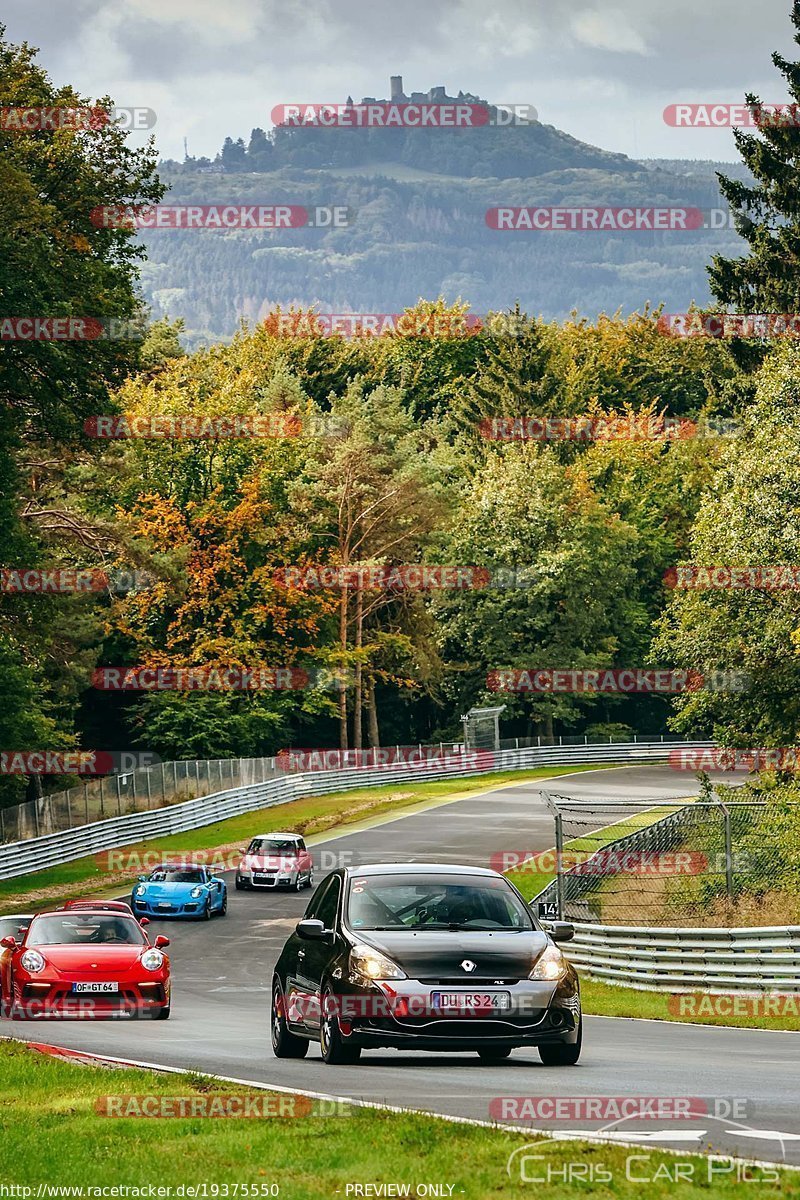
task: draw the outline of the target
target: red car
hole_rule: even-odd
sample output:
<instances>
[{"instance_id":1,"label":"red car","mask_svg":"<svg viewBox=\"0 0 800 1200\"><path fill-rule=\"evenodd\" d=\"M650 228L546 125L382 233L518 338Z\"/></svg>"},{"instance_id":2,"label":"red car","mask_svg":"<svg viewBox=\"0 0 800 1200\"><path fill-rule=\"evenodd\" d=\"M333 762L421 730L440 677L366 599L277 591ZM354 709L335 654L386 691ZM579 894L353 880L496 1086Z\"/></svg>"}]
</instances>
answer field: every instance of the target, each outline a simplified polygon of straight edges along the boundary
<instances>
[{"instance_id":1,"label":"red car","mask_svg":"<svg viewBox=\"0 0 800 1200\"><path fill-rule=\"evenodd\" d=\"M4 1016L19 1017L54 1016L146 1016L166 1020L170 1014L170 965L163 951L170 939L159 935L152 944L136 918L123 912L72 907L37 914L19 942L12 934L0 939L0 1011Z\"/></svg>"},{"instance_id":2,"label":"red car","mask_svg":"<svg viewBox=\"0 0 800 1200\"><path fill-rule=\"evenodd\" d=\"M236 890L287 887L299 891L305 887L314 887L313 861L302 837L295 833L277 832L254 837L246 851L242 851L243 857L236 872L235 883Z\"/></svg>"},{"instance_id":3,"label":"red car","mask_svg":"<svg viewBox=\"0 0 800 1200\"><path fill-rule=\"evenodd\" d=\"M90 909L96 911L102 911L121 912L132 916L132 909L130 904L124 901L81 899L69 899L59 906L62 909Z\"/></svg>"}]
</instances>

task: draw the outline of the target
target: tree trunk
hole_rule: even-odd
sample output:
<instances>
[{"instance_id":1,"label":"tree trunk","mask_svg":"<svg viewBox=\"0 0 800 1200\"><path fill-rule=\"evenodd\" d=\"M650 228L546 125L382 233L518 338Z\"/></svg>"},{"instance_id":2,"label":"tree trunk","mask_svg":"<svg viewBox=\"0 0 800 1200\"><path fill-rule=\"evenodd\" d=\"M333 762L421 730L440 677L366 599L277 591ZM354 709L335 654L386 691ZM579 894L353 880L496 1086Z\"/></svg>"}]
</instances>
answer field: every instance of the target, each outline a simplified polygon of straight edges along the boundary
<instances>
[{"instance_id":1,"label":"tree trunk","mask_svg":"<svg viewBox=\"0 0 800 1200\"><path fill-rule=\"evenodd\" d=\"M366 703L368 722L368 731L369 743L372 748L379 748L380 744L380 740L375 692L375 683L374 676L369 672L366 677Z\"/></svg>"},{"instance_id":2,"label":"tree trunk","mask_svg":"<svg viewBox=\"0 0 800 1200\"><path fill-rule=\"evenodd\" d=\"M362 664L359 654L363 644L363 590L359 581L356 596L356 617L355 648L357 652L354 680L354 714L353 737L354 748L359 752L362 748L363 743L362 724L362 687L363 671Z\"/></svg>"},{"instance_id":3,"label":"tree trunk","mask_svg":"<svg viewBox=\"0 0 800 1200\"><path fill-rule=\"evenodd\" d=\"M347 639L348 590L345 586L342 590L340 606L340 645L342 653L342 659L338 683L339 695L339 714L340 750L348 750L348 725L346 669Z\"/></svg>"}]
</instances>

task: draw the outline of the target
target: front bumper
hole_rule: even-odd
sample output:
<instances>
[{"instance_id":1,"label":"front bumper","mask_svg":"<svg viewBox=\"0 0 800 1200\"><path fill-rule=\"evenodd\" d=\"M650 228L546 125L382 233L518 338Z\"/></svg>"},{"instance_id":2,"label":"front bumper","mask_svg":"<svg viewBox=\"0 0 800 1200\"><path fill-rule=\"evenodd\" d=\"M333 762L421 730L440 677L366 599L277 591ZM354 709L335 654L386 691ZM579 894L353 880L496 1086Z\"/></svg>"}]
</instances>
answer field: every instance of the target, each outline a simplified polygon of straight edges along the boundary
<instances>
[{"instance_id":1,"label":"front bumper","mask_svg":"<svg viewBox=\"0 0 800 1200\"><path fill-rule=\"evenodd\" d=\"M283 887L295 887L297 882L298 872L279 874L271 876L264 873L255 873L260 877L254 878L253 873L236 874L236 882L238 886L254 890L276 890Z\"/></svg>"},{"instance_id":2,"label":"front bumper","mask_svg":"<svg viewBox=\"0 0 800 1200\"><path fill-rule=\"evenodd\" d=\"M204 915L209 899L203 896L185 901L167 901L151 899L147 896L141 897L133 896L131 902L134 913L137 917L146 916L150 918L177 918L196 919Z\"/></svg>"},{"instance_id":3,"label":"front bumper","mask_svg":"<svg viewBox=\"0 0 800 1200\"><path fill-rule=\"evenodd\" d=\"M363 988L350 988L335 998L342 1034L353 1037L365 1046L393 1046L400 1049L472 1050L490 1047L504 1048L576 1042L581 1016L579 988L574 974L556 983L520 980L499 983L477 980L471 988L463 982L406 980ZM433 990L479 991L485 990L492 992L502 991L510 993L509 1010L475 1012L462 1014L453 1010L435 1010L430 1007L429 998Z\"/></svg>"},{"instance_id":4,"label":"front bumper","mask_svg":"<svg viewBox=\"0 0 800 1200\"><path fill-rule=\"evenodd\" d=\"M170 976L161 972L155 972L148 980L119 976L119 990L115 993L72 993L72 980L35 978L14 980L14 1015L26 1018L68 1017L91 1018L150 1014L166 1008L170 1002Z\"/></svg>"}]
</instances>

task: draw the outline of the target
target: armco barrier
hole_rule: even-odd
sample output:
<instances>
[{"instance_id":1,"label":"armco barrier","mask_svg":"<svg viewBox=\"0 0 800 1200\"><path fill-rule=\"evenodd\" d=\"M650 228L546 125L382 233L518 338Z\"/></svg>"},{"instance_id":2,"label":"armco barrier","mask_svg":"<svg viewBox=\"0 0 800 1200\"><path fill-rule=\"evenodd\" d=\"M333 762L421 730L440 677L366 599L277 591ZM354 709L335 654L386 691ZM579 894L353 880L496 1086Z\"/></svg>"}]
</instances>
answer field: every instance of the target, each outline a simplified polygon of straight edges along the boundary
<instances>
[{"instance_id":1,"label":"armco barrier","mask_svg":"<svg viewBox=\"0 0 800 1200\"><path fill-rule=\"evenodd\" d=\"M712 928L658 928L590 925L575 923L575 939L566 948L567 956L576 968L597 979L642 990L677 992L769 992L800 993L800 927Z\"/></svg>"},{"instance_id":2,"label":"armco barrier","mask_svg":"<svg viewBox=\"0 0 800 1200\"><path fill-rule=\"evenodd\" d=\"M666 759L672 741L641 743L601 743L567 746L526 747L518 750L474 751L430 760L425 763L391 764L384 767L364 769L357 767L277 777L255 785L220 792L163 808L109 819L58 833L0 846L0 879L6 879L74 860L90 854L201 827L238 814L283 804L304 796L324 794L344 789L367 787L398 781L418 781L530 768L538 766L583 763L633 764ZM688 749L706 749L714 743L702 741L679 743Z\"/></svg>"}]
</instances>

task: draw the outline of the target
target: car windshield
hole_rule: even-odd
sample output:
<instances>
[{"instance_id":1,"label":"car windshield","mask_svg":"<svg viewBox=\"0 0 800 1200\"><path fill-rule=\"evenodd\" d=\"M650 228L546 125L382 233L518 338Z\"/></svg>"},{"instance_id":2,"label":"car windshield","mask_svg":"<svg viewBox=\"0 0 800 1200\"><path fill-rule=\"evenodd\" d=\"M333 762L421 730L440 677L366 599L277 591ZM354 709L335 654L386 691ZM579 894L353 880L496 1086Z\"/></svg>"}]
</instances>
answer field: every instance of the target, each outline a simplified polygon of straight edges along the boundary
<instances>
[{"instance_id":1,"label":"car windshield","mask_svg":"<svg viewBox=\"0 0 800 1200\"><path fill-rule=\"evenodd\" d=\"M0 917L0 938L12 936L19 940L20 934L20 929L27 929L31 922L32 917L12 916Z\"/></svg>"},{"instance_id":2,"label":"car windshield","mask_svg":"<svg viewBox=\"0 0 800 1200\"><path fill-rule=\"evenodd\" d=\"M122 915L71 912L62 914L51 914L39 916L32 923L25 943L29 946L67 945L78 944L117 944L142 945L147 941L136 919Z\"/></svg>"},{"instance_id":3,"label":"car windshield","mask_svg":"<svg viewBox=\"0 0 800 1200\"><path fill-rule=\"evenodd\" d=\"M160 870L152 872L149 882L159 882L191 884L198 884L204 882L204 877L202 871L198 870Z\"/></svg>"},{"instance_id":4,"label":"car windshield","mask_svg":"<svg viewBox=\"0 0 800 1200\"><path fill-rule=\"evenodd\" d=\"M347 919L351 928L360 930L399 929L429 930L442 929L531 931L536 926L528 909L505 880L497 877L467 877L466 876L427 874L355 877L351 879L348 896Z\"/></svg>"},{"instance_id":5,"label":"car windshield","mask_svg":"<svg viewBox=\"0 0 800 1200\"><path fill-rule=\"evenodd\" d=\"M256 838L251 844L248 852L254 854L277 855L296 855L298 851L298 844L295 840L283 838Z\"/></svg>"}]
</instances>

